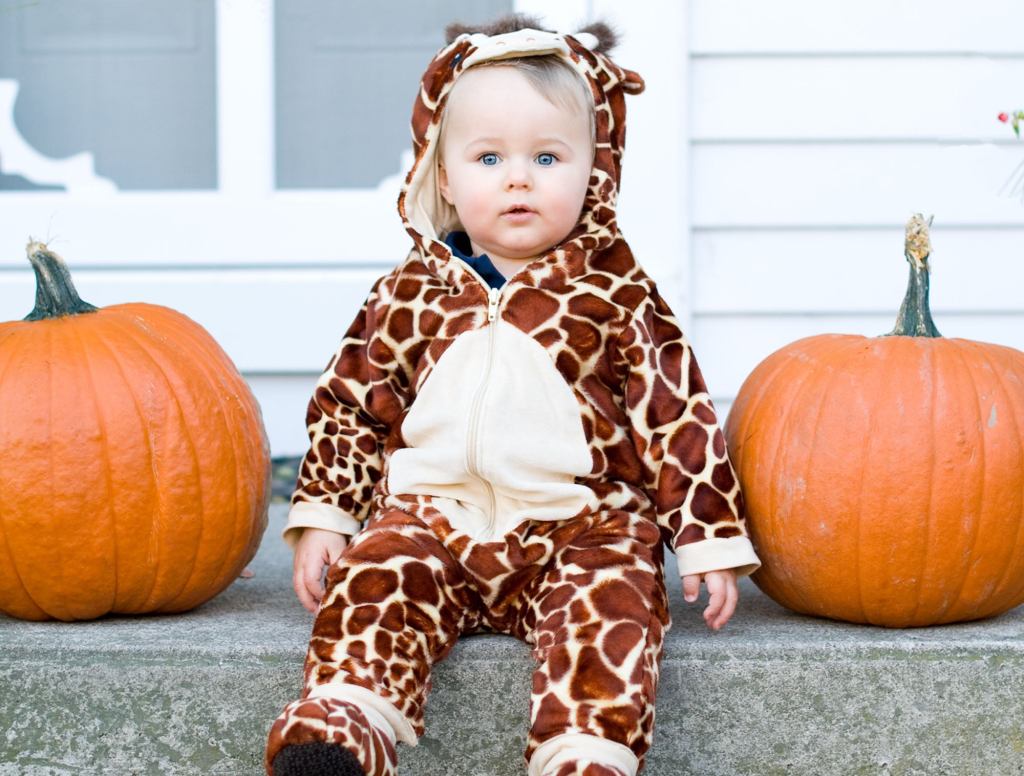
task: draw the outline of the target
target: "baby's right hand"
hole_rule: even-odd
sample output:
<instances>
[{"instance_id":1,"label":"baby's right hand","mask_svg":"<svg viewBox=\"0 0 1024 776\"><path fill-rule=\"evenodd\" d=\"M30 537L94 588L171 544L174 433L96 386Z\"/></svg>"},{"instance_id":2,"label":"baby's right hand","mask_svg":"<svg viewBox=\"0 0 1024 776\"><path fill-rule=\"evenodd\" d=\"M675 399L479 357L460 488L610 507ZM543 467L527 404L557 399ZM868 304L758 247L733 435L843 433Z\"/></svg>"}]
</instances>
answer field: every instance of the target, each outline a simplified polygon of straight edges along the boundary
<instances>
[{"instance_id":1,"label":"baby's right hand","mask_svg":"<svg viewBox=\"0 0 1024 776\"><path fill-rule=\"evenodd\" d=\"M305 528L295 547L293 565L293 586L298 597L305 608L315 613L324 594L322 580L325 567L334 563L348 544L347 536L330 531L313 528Z\"/></svg>"}]
</instances>

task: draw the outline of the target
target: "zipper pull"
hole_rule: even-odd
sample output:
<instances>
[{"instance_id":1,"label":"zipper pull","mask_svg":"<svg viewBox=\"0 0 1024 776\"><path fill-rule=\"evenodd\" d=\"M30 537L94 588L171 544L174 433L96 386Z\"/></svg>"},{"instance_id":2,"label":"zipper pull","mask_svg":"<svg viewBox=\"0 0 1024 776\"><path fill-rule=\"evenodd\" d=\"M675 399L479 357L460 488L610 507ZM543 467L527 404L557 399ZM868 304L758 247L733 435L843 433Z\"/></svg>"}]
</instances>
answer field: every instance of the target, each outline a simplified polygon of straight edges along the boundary
<instances>
[{"instance_id":1,"label":"zipper pull","mask_svg":"<svg viewBox=\"0 0 1024 776\"><path fill-rule=\"evenodd\" d=\"M489 291L488 320L489 322L493 322L497 315L498 304L500 295L500 289L496 288L491 288Z\"/></svg>"}]
</instances>

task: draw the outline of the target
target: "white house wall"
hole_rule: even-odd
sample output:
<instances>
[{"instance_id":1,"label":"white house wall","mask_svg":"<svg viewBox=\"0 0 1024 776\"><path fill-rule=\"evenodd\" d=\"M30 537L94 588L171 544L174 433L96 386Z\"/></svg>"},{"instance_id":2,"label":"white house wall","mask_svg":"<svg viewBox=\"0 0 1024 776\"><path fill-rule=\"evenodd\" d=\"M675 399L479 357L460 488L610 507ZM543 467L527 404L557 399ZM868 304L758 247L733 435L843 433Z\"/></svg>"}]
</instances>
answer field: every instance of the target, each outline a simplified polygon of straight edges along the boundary
<instances>
[{"instance_id":1,"label":"white house wall","mask_svg":"<svg viewBox=\"0 0 1024 776\"><path fill-rule=\"evenodd\" d=\"M943 335L993 342L1024 349L1024 298L1018 291L1024 279L1024 201L1005 185L1024 157L1024 146L995 115L1024 106L1024 5L1016 2L881 2L835 3L696 0L690 3L690 114L693 313L690 335L720 413L724 414L749 371L770 352L800 337L833 331L876 336L892 329L909 271L903 256L903 225L915 211L934 216L932 298L935 321Z\"/></svg>"}]
</instances>

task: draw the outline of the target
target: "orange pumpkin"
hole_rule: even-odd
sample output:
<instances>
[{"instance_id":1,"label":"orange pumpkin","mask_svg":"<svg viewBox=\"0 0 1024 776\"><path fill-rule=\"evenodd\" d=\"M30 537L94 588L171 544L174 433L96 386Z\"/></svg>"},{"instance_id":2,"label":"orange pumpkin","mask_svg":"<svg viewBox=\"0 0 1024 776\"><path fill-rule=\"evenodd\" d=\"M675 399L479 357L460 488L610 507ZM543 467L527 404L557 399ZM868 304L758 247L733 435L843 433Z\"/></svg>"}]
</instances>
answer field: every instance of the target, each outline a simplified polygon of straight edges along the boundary
<instances>
[{"instance_id":1,"label":"orange pumpkin","mask_svg":"<svg viewBox=\"0 0 1024 776\"><path fill-rule=\"evenodd\" d=\"M37 279L36 307L24 321L0 323L0 611L18 618L80 620L115 613L181 612L200 605L226 588L253 557L266 526L270 472L269 449L258 403L226 354L202 327L173 309L141 303L121 304L99 309L79 300L64 262L40 243L30 243L28 251Z\"/></svg>"},{"instance_id":2,"label":"orange pumpkin","mask_svg":"<svg viewBox=\"0 0 1024 776\"><path fill-rule=\"evenodd\" d=\"M801 339L771 354L753 370L741 388L725 424L726 440L744 492L751 534L764 565L751 578L770 598L799 613L891 627L923 626L991 617L1024 603L1024 353L999 345L940 336L932 322L928 305L929 222L917 214L908 225L906 256L911 265L909 286L894 332L878 337L829 334Z\"/></svg>"}]
</instances>

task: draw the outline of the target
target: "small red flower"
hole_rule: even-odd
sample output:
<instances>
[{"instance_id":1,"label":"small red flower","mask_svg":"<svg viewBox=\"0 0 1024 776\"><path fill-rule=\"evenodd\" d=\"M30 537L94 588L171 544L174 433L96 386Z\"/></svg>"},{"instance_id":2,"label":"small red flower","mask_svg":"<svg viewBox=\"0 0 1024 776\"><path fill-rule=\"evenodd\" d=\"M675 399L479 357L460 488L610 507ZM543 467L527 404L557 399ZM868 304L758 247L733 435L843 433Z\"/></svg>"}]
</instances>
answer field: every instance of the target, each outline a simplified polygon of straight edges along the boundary
<instances>
[{"instance_id":1,"label":"small red flower","mask_svg":"<svg viewBox=\"0 0 1024 776\"><path fill-rule=\"evenodd\" d=\"M998 120L1001 122L1005 123L1009 120L1009 116L1007 113L1003 112L998 115Z\"/></svg>"}]
</instances>

